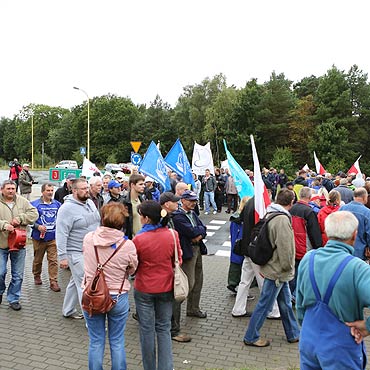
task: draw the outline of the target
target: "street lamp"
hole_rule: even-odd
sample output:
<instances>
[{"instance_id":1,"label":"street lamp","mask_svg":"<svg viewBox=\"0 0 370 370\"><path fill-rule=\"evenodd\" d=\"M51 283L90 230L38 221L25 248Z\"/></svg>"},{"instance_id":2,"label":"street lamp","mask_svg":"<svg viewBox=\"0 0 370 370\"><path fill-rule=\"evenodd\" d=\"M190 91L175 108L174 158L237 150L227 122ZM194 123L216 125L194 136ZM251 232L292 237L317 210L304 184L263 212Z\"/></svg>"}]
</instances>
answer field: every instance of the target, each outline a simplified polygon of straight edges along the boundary
<instances>
[{"instance_id":1,"label":"street lamp","mask_svg":"<svg viewBox=\"0 0 370 370\"><path fill-rule=\"evenodd\" d=\"M73 88L82 92L86 95L87 99L87 159L91 158L90 157L90 105L89 101L90 101L89 97L86 91L82 89L77 87L73 87Z\"/></svg>"},{"instance_id":2,"label":"street lamp","mask_svg":"<svg viewBox=\"0 0 370 370\"><path fill-rule=\"evenodd\" d=\"M31 165L32 171L34 168L34 117L32 113L31 120Z\"/></svg>"}]
</instances>

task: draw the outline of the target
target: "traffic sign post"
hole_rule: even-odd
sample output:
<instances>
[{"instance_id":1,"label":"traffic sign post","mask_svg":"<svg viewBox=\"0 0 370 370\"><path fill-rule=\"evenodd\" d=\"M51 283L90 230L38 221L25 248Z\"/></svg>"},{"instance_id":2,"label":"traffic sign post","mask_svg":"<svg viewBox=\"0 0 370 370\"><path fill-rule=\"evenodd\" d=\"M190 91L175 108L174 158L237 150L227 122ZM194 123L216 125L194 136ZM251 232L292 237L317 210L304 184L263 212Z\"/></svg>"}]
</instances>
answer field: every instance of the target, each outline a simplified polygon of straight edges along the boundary
<instances>
[{"instance_id":1,"label":"traffic sign post","mask_svg":"<svg viewBox=\"0 0 370 370\"><path fill-rule=\"evenodd\" d=\"M131 156L131 163L136 166L139 166L142 160L142 158L140 154L138 153L133 153L132 151Z\"/></svg>"},{"instance_id":2,"label":"traffic sign post","mask_svg":"<svg viewBox=\"0 0 370 370\"><path fill-rule=\"evenodd\" d=\"M80 169L64 169L54 168L50 168L49 171L49 180L52 181L60 182L66 179L66 177L70 174L75 175L76 178L79 178L81 176L82 170Z\"/></svg>"},{"instance_id":3,"label":"traffic sign post","mask_svg":"<svg viewBox=\"0 0 370 370\"><path fill-rule=\"evenodd\" d=\"M142 142L137 141L134 141L130 142L130 143L135 153L137 153L140 147Z\"/></svg>"}]
</instances>

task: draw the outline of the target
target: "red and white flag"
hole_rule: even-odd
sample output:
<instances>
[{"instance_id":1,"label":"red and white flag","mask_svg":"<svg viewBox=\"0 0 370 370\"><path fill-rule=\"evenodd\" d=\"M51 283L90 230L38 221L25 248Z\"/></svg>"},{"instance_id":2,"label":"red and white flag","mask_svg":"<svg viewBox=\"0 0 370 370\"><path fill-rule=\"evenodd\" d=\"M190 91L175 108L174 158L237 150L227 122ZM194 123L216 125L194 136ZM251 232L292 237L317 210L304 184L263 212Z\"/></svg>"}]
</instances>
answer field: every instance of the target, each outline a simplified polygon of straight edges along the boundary
<instances>
[{"instance_id":1,"label":"red and white flag","mask_svg":"<svg viewBox=\"0 0 370 370\"><path fill-rule=\"evenodd\" d=\"M327 172L322 165L318 159L314 150L314 158L316 170L317 175L318 174L323 175Z\"/></svg>"},{"instance_id":2,"label":"red and white flag","mask_svg":"<svg viewBox=\"0 0 370 370\"><path fill-rule=\"evenodd\" d=\"M302 168L302 170L306 171L306 172L310 170L308 164L305 164Z\"/></svg>"},{"instance_id":3,"label":"red and white flag","mask_svg":"<svg viewBox=\"0 0 370 370\"><path fill-rule=\"evenodd\" d=\"M351 167L348 171L347 173L350 174L355 173L353 174L361 173L360 167L359 165L359 161L362 155L359 156L359 157Z\"/></svg>"},{"instance_id":4,"label":"red and white flag","mask_svg":"<svg viewBox=\"0 0 370 370\"><path fill-rule=\"evenodd\" d=\"M254 141L253 135L250 135L251 144L252 148L252 153L254 165L254 180L255 200L254 198L255 206L255 222L257 223L261 217L262 219L266 213L267 206L271 203L269 195L266 187L263 181L258 157Z\"/></svg>"}]
</instances>

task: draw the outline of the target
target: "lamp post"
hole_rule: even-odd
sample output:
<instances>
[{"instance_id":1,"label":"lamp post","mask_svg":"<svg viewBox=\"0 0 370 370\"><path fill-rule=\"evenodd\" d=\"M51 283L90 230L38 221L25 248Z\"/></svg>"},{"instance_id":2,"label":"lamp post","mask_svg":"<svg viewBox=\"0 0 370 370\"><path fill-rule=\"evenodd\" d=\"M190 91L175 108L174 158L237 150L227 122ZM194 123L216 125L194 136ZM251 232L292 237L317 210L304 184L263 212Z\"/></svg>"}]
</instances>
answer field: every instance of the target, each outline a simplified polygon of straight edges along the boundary
<instances>
[{"instance_id":1,"label":"lamp post","mask_svg":"<svg viewBox=\"0 0 370 370\"><path fill-rule=\"evenodd\" d=\"M86 91L82 89L77 87L73 87L73 88L82 92L86 95L87 99L87 159L91 158L90 157L90 108L89 97Z\"/></svg>"},{"instance_id":2,"label":"lamp post","mask_svg":"<svg viewBox=\"0 0 370 370\"><path fill-rule=\"evenodd\" d=\"M31 120L31 165L32 171L34 168L34 117L32 113Z\"/></svg>"}]
</instances>

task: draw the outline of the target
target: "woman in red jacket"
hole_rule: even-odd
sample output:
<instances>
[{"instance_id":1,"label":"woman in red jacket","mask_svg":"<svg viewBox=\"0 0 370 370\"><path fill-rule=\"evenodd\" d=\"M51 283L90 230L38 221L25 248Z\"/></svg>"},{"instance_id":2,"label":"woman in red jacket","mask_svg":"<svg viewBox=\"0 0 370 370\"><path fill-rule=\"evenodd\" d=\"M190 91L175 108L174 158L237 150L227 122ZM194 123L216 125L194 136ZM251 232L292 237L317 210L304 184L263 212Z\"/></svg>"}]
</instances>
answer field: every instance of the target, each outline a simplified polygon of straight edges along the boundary
<instances>
[{"instance_id":1,"label":"woman in red jacket","mask_svg":"<svg viewBox=\"0 0 370 370\"><path fill-rule=\"evenodd\" d=\"M341 203L341 196L339 192L334 189L329 192L329 197L327 201L327 205L325 207L321 208L318 214L318 220L322 237L322 241L323 241L322 245L324 246L328 240L327 236L325 232L325 220L328 215L339 210Z\"/></svg>"},{"instance_id":2,"label":"woman in red jacket","mask_svg":"<svg viewBox=\"0 0 370 370\"><path fill-rule=\"evenodd\" d=\"M143 227L136 235L133 241L136 247L139 262L134 285L134 295L140 330L140 338L143 366L144 370L173 370L173 365L171 335L170 331L171 327L172 305L173 301L174 259L175 243L173 235L166 226L167 220L166 213L157 202L150 200L141 203L137 208ZM174 231L180 264L182 262L180 244L177 232Z\"/></svg>"}]
</instances>

